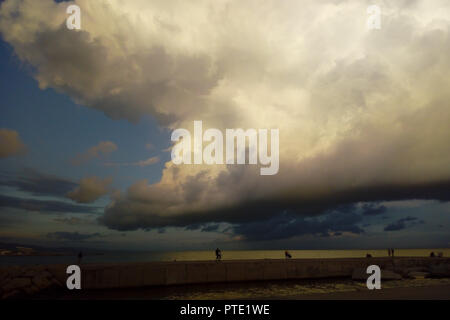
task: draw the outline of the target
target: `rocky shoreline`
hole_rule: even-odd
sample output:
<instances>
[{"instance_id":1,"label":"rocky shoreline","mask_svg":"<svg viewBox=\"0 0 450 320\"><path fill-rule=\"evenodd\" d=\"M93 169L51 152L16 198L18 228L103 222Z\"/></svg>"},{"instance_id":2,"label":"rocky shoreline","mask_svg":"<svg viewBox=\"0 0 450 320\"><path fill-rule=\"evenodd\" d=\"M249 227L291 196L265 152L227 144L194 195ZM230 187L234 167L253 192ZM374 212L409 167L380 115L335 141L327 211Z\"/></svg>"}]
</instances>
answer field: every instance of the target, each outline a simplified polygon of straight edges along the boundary
<instances>
[{"instance_id":1,"label":"rocky shoreline","mask_svg":"<svg viewBox=\"0 0 450 320\"><path fill-rule=\"evenodd\" d=\"M11 266L13 267L3 268L0 274L0 293L1 299L22 298L32 297L46 290L55 289L62 289L64 285L52 271L52 269L45 266Z\"/></svg>"}]
</instances>

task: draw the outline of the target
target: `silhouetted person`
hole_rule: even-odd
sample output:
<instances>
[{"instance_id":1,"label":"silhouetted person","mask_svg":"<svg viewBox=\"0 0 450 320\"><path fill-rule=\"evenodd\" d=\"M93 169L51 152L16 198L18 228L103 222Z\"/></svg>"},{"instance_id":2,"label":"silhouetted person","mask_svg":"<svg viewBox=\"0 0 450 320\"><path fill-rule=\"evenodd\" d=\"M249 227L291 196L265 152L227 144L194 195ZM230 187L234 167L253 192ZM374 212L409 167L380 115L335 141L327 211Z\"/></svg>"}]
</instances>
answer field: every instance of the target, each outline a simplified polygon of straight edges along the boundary
<instances>
[{"instance_id":1,"label":"silhouetted person","mask_svg":"<svg viewBox=\"0 0 450 320\"><path fill-rule=\"evenodd\" d=\"M394 249L392 247L391 252L392 257L394 257Z\"/></svg>"},{"instance_id":2,"label":"silhouetted person","mask_svg":"<svg viewBox=\"0 0 450 320\"><path fill-rule=\"evenodd\" d=\"M392 249L388 248L388 255L390 258L391 254L391 250Z\"/></svg>"},{"instance_id":3,"label":"silhouetted person","mask_svg":"<svg viewBox=\"0 0 450 320\"><path fill-rule=\"evenodd\" d=\"M83 255L81 251L78 253L78 265L82 263L81 262Z\"/></svg>"},{"instance_id":4,"label":"silhouetted person","mask_svg":"<svg viewBox=\"0 0 450 320\"><path fill-rule=\"evenodd\" d=\"M289 259L292 258L291 254L287 251L285 251L285 258Z\"/></svg>"},{"instance_id":5,"label":"silhouetted person","mask_svg":"<svg viewBox=\"0 0 450 320\"><path fill-rule=\"evenodd\" d=\"M430 257L435 257L435 253L433 252L431 252L430 255Z\"/></svg>"},{"instance_id":6,"label":"silhouetted person","mask_svg":"<svg viewBox=\"0 0 450 320\"><path fill-rule=\"evenodd\" d=\"M219 248L216 248L215 252L216 256L216 261L220 261L222 256L221 251Z\"/></svg>"},{"instance_id":7,"label":"silhouetted person","mask_svg":"<svg viewBox=\"0 0 450 320\"><path fill-rule=\"evenodd\" d=\"M366 254L366 258L372 258L372 255L368 253Z\"/></svg>"}]
</instances>

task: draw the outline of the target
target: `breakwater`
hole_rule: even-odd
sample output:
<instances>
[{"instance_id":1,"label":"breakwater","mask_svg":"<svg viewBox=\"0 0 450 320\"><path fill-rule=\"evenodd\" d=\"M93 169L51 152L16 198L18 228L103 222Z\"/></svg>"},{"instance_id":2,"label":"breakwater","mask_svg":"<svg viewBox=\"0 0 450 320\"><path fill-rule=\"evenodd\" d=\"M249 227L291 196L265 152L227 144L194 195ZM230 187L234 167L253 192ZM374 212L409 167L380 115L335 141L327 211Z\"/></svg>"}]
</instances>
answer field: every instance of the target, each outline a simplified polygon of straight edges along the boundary
<instances>
[{"instance_id":1,"label":"breakwater","mask_svg":"<svg viewBox=\"0 0 450 320\"><path fill-rule=\"evenodd\" d=\"M408 257L403 257L387 258L354 258L324 259L276 259L212 261L187 261L103 264L81 264L81 289L133 288L159 286L199 284L275 280L335 278L355 278L355 272L364 275L366 267L374 264L379 266L382 270L386 270L386 280L394 274L401 278L407 278L414 274L424 274L428 277L450 277L450 258ZM67 290L66 281L69 276L66 272L68 265L60 264L56 265L10 266L0 267L0 296L6 298L24 294L32 295L46 289L53 288Z\"/></svg>"}]
</instances>

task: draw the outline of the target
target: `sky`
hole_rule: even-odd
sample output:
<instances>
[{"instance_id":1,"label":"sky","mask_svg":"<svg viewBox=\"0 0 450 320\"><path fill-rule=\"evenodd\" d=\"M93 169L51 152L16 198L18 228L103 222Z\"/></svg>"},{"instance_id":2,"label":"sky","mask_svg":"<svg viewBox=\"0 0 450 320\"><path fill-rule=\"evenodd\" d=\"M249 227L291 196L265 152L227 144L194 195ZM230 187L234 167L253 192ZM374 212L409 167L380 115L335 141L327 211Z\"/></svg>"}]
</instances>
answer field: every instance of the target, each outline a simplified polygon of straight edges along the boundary
<instances>
[{"instance_id":1,"label":"sky","mask_svg":"<svg viewBox=\"0 0 450 320\"><path fill-rule=\"evenodd\" d=\"M60 247L83 247L129 250L200 250L218 247L226 249L297 249L406 248L450 248L450 54L450 4L447 0L381 1L347 0L299 1L187 1L102 0L94 1L6 0L0 3L0 242ZM201 120L204 128L279 129L279 172L274 175L260 175L259 165L175 164L171 161L171 133L177 128L193 129L194 120ZM68 30L66 8L74 3L81 8L81 30ZM367 8L375 3L380 9L380 29L367 28Z\"/></svg>"}]
</instances>

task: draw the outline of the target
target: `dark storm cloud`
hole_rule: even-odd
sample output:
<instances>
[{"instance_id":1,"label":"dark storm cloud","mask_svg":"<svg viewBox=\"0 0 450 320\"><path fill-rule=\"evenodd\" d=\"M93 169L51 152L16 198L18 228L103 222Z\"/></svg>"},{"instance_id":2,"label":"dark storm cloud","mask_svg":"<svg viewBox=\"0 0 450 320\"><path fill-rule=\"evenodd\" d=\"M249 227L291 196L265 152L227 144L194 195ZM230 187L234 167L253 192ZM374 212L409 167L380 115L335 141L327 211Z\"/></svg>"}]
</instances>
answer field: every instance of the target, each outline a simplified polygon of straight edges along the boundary
<instances>
[{"instance_id":1,"label":"dark storm cloud","mask_svg":"<svg viewBox=\"0 0 450 320\"><path fill-rule=\"evenodd\" d=\"M96 223L97 222L93 219L86 219L74 217L57 217L59 218L54 218L53 221L64 224L71 225L92 225Z\"/></svg>"},{"instance_id":2,"label":"dark storm cloud","mask_svg":"<svg viewBox=\"0 0 450 320\"><path fill-rule=\"evenodd\" d=\"M73 232L58 231L58 232L47 233L47 238L54 240L71 241L82 241L87 240L93 238L100 237L101 235L100 233L82 234L77 232Z\"/></svg>"},{"instance_id":3,"label":"dark storm cloud","mask_svg":"<svg viewBox=\"0 0 450 320\"><path fill-rule=\"evenodd\" d=\"M388 210L387 209L384 205L382 205L370 203L369 204L365 204L362 206L363 214L366 215L379 215L384 213Z\"/></svg>"},{"instance_id":4,"label":"dark storm cloud","mask_svg":"<svg viewBox=\"0 0 450 320\"><path fill-rule=\"evenodd\" d=\"M358 225L362 220L362 216L355 212L346 212L334 211L333 213L320 217L308 218L300 217L286 213L276 216L268 220L260 221L238 225L233 228L235 234L244 236L246 240L252 241L271 240L286 239L309 234L323 237L336 236L341 235L345 232L356 234L360 234L365 231Z\"/></svg>"},{"instance_id":5,"label":"dark storm cloud","mask_svg":"<svg viewBox=\"0 0 450 320\"><path fill-rule=\"evenodd\" d=\"M286 211L301 217L321 215L334 210L341 212L353 211L355 204L359 202L376 203L384 201L405 200L417 199L446 201L450 201L450 181L436 183L409 185L387 185L383 186L350 188L344 191L327 194L320 194L310 197L294 197L283 195L276 197L246 201L234 206L224 207L207 211L192 211L177 215L153 215L151 211L145 211L148 201L144 201L139 205L140 199L133 199L133 202L118 202L113 206L105 208L105 215L99 218L100 223L104 224L113 229L124 231L142 228L149 229L173 226L178 227L186 227L191 230L199 229L198 225L205 225L209 223L219 223L224 222L234 224L242 224L260 221L268 221L280 212ZM383 212L387 209L382 206L376 204L363 206L363 211L366 215ZM130 212L126 216L125 212Z\"/></svg>"},{"instance_id":6,"label":"dark storm cloud","mask_svg":"<svg viewBox=\"0 0 450 320\"><path fill-rule=\"evenodd\" d=\"M384 231L398 231L417 224L421 224L426 223L422 220L420 220L416 217L412 217L408 216L408 217L400 219L388 225L384 228Z\"/></svg>"},{"instance_id":7,"label":"dark storm cloud","mask_svg":"<svg viewBox=\"0 0 450 320\"><path fill-rule=\"evenodd\" d=\"M220 224L215 223L211 224L207 223L208 224L197 223L199 224L192 224L185 227L183 228L186 230L199 230L203 232L215 232L219 231L220 225Z\"/></svg>"},{"instance_id":8,"label":"dark storm cloud","mask_svg":"<svg viewBox=\"0 0 450 320\"><path fill-rule=\"evenodd\" d=\"M12 178L5 174L0 180L0 185L11 187L23 192L27 192L33 195L41 195L58 196L62 197L77 186L75 182L53 175L42 173L34 169L26 168L16 177Z\"/></svg>"},{"instance_id":9,"label":"dark storm cloud","mask_svg":"<svg viewBox=\"0 0 450 320\"><path fill-rule=\"evenodd\" d=\"M94 213L99 209L96 207L77 205L73 205L62 201L46 200L27 199L23 198L0 195L0 208L13 208L25 210L30 211L36 211L46 213Z\"/></svg>"},{"instance_id":10,"label":"dark storm cloud","mask_svg":"<svg viewBox=\"0 0 450 320\"><path fill-rule=\"evenodd\" d=\"M215 232L219 230L220 225L218 224L213 224L205 226L200 230L203 232Z\"/></svg>"}]
</instances>

